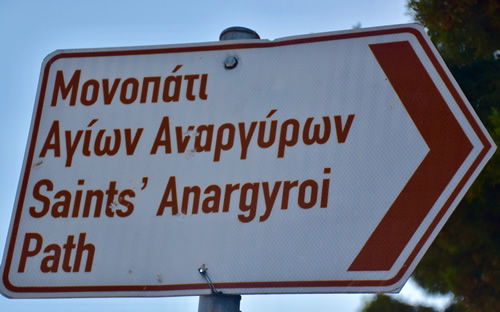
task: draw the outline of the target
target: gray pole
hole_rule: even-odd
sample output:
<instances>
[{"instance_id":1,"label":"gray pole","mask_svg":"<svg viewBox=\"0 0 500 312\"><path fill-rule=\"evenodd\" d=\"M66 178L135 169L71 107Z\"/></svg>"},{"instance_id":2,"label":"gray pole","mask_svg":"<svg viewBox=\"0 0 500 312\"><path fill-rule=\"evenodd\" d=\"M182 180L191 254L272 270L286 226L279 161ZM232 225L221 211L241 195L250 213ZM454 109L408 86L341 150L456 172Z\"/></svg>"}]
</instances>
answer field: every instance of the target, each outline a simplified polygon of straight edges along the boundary
<instances>
[{"instance_id":1,"label":"gray pole","mask_svg":"<svg viewBox=\"0 0 500 312\"><path fill-rule=\"evenodd\" d=\"M213 295L208 295L200 296L199 299L198 312L240 312L240 307L241 295L226 295L217 291L208 276L206 267L204 265L198 270L207 281L212 289ZM242 27L231 27L223 30L219 37L220 41L230 40L251 39L260 39L259 35L254 31L250 29ZM236 58L230 57L225 62L225 67L229 69L235 68L238 62Z\"/></svg>"},{"instance_id":2,"label":"gray pole","mask_svg":"<svg viewBox=\"0 0 500 312\"><path fill-rule=\"evenodd\" d=\"M240 312L240 307L241 295L225 295L221 294L219 295L208 295L199 297L199 301L198 312Z\"/></svg>"},{"instance_id":3,"label":"gray pole","mask_svg":"<svg viewBox=\"0 0 500 312\"><path fill-rule=\"evenodd\" d=\"M259 35L254 31L248 28L235 26L236 27L230 27L222 31L219 38L220 41L230 40L249 39L260 39Z\"/></svg>"}]
</instances>

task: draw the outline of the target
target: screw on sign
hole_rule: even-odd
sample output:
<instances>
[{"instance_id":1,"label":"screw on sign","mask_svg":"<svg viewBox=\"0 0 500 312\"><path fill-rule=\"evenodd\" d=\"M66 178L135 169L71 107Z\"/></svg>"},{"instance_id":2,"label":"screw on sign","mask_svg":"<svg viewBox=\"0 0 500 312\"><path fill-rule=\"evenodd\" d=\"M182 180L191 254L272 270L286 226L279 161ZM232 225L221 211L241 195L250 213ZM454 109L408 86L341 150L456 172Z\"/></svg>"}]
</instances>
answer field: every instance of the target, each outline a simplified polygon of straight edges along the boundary
<instances>
[{"instance_id":1,"label":"screw on sign","mask_svg":"<svg viewBox=\"0 0 500 312\"><path fill-rule=\"evenodd\" d=\"M210 295L214 290L225 294L282 293L396 292L401 288L462 197L496 149L492 141L420 25L411 24L282 38L272 41L255 39L152 47L58 51L48 56L44 62L27 151L2 266L2 293L11 298Z\"/></svg>"}]
</instances>

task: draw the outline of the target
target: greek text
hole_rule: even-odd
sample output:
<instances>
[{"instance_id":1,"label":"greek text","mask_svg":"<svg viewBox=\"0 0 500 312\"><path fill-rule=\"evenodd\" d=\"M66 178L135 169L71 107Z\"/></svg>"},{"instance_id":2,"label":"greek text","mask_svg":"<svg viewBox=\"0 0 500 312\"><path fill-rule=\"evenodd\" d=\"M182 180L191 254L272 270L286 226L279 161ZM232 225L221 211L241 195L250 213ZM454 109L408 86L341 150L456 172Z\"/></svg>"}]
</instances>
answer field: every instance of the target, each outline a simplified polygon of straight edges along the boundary
<instances>
[{"instance_id":1,"label":"greek text","mask_svg":"<svg viewBox=\"0 0 500 312\"><path fill-rule=\"evenodd\" d=\"M87 129L74 131L68 130L61 132L58 120L53 121L52 125L49 131L39 156L42 158L46 156L49 151L52 151L54 157L61 157L61 142L62 140L65 148L66 156L65 166L69 168L72 164L73 157L77 151L77 147L81 146L80 151L83 156L90 157L91 155L100 156L112 156L118 153L120 149L124 146L126 155L130 156L134 154L144 128L139 128L134 131L130 128L120 129L115 129L108 131L105 129L93 130L92 127L99 119L94 119L87 125Z\"/></svg>"},{"instance_id":2,"label":"greek text","mask_svg":"<svg viewBox=\"0 0 500 312\"><path fill-rule=\"evenodd\" d=\"M59 70L56 74L54 87L52 97L51 106L57 106L59 101L65 100L69 98L69 106L75 106L79 104L86 106L91 106L97 103L105 105L109 105L117 101L123 104L128 105L135 103L143 104L148 102L152 103L156 103L161 99L164 103L175 102L179 102L185 99L189 101L204 100L208 99L207 91L208 73L198 74L182 74L181 69L183 65L177 65L168 76L164 77L160 76L155 76L139 78L131 77L127 78L101 79L100 81L95 79L91 79L81 82L82 69L75 70L69 79L65 78L63 71Z\"/></svg>"},{"instance_id":3,"label":"greek text","mask_svg":"<svg viewBox=\"0 0 500 312\"><path fill-rule=\"evenodd\" d=\"M222 153L231 149L236 145L241 147L240 160L247 159L248 150L252 141L256 141L255 145L265 150L276 144L277 148L277 158L284 158L287 150L301 143L307 146L315 144L321 145L327 143L330 139L333 124L338 143L345 143L352 125L355 115L351 114L344 118L340 115L333 116L333 120L329 116L325 116L315 122L314 117L307 118L303 125L296 119L289 119L280 123L276 120L267 120L278 110L274 109L268 114L265 120L259 121L233 123L225 123L219 126L213 124L183 127L171 125L169 116L164 116L157 132L150 154L154 155L158 153L171 154L175 147L177 153L185 153L189 143L193 143L195 152L213 152L213 162L220 162ZM194 135L194 143L192 138Z\"/></svg>"}]
</instances>

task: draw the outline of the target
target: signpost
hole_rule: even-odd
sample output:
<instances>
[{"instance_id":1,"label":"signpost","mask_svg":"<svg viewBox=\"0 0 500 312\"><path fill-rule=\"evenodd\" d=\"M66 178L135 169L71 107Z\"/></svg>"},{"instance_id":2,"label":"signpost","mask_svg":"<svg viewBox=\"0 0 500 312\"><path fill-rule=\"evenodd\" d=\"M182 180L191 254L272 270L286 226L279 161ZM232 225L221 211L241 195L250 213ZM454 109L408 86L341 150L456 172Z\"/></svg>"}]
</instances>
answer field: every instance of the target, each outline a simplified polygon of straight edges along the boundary
<instances>
[{"instance_id":1,"label":"signpost","mask_svg":"<svg viewBox=\"0 0 500 312\"><path fill-rule=\"evenodd\" d=\"M494 144L420 26L405 25L300 36L274 40L244 40L168 46L56 51L44 60L24 164L2 266L2 293L10 298L208 295L213 287L225 294L280 293L398 292L477 175L494 152ZM209 285L198 269L205 269L214 285Z\"/></svg>"}]
</instances>

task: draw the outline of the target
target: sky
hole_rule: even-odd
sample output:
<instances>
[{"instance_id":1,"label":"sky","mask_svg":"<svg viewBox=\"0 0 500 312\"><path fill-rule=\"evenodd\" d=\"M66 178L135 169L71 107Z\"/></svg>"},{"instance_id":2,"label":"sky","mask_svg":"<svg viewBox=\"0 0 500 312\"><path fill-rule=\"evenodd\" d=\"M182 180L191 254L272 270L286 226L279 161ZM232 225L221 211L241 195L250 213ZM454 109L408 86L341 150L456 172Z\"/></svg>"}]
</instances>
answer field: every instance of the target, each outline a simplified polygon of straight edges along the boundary
<instances>
[{"instance_id":1,"label":"sky","mask_svg":"<svg viewBox=\"0 0 500 312\"><path fill-rule=\"evenodd\" d=\"M0 252L3 258L3 248L6 241L29 131L42 61L49 53L62 49L158 45L217 41L222 30L232 26L243 26L255 30L261 38L271 40L289 36L350 29L354 26L369 27L408 23L413 21L407 13L406 0L352 0L348 1L330 0L303 0L201 1L119 0L53 1L0 0L0 99ZM0 296L0 309L4 312L36 311L197 311L198 297L139 298L76 299L10 299ZM319 295L251 295L243 296L240 309L245 312L256 311L359 311L371 294L323 294ZM442 307L450 298L431 298L424 295L411 280L397 297L408 302L420 302Z\"/></svg>"}]
</instances>

